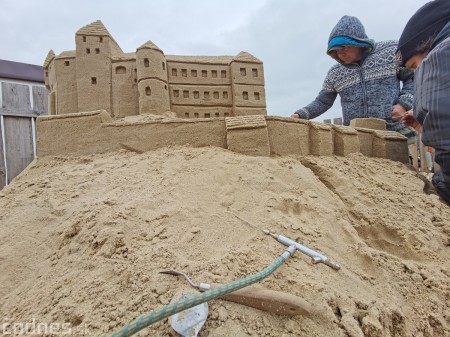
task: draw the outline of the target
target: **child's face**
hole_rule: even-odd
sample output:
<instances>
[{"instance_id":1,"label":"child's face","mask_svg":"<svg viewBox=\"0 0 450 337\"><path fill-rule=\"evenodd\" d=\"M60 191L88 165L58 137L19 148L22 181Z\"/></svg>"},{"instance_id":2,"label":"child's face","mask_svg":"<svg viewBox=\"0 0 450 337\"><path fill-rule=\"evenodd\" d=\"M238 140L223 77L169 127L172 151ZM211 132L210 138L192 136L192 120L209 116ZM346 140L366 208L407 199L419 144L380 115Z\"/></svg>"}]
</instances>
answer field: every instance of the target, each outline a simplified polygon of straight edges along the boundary
<instances>
[{"instance_id":1,"label":"child's face","mask_svg":"<svg viewBox=\"0 0 450 337\"><path fill-rule=\"evenodd\" d=\"M358 61L361 60L363 52L363 48L354 46L344 46L343 48L336 50L337 56L344 64L350 64Z\"/></svg>"},{"instance_id":2,"label":"child's face","mask_svg":"<svg viewBox=\"0 0 450 337\"><path fill-rule=\"evenodd\" d=\"M415 55L409 58L405 63L405 67L412 70L416 70L426 56L426 54L415 54Z\"/></svg>"}]
</instances>

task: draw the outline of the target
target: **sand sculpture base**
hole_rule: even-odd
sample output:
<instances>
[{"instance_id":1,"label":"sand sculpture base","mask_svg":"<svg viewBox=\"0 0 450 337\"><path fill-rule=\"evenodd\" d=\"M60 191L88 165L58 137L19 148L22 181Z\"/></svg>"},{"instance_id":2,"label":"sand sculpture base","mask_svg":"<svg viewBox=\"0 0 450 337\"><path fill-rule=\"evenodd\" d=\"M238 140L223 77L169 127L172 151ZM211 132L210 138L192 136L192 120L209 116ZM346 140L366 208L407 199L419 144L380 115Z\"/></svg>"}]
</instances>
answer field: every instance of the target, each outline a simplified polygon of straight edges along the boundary
<instances>
[{"instance_id":1,"label":"sand sculpture base","mask_svg":"<svg viewBox=\"0 0 450 337\"><path fill-rule=\"evenodd\" d=\"M38 156L61 155L84 155L109 152L124 149L141 153L167 146L185 145L195 147L214 146L228 149L232 151L248 155L263 156L308 155L329 156L333 155L346 156L351 153L360 152L367 156L379 157L407 163L408 157L407 138L395 132L330 125L285 117L265 116L258 115L248 116L194 119L182 119L150 120L132 123L119 120L113 120L105 110L64 115L39 117L37 122L38 134Z\"/></svg>"}]
</instances>

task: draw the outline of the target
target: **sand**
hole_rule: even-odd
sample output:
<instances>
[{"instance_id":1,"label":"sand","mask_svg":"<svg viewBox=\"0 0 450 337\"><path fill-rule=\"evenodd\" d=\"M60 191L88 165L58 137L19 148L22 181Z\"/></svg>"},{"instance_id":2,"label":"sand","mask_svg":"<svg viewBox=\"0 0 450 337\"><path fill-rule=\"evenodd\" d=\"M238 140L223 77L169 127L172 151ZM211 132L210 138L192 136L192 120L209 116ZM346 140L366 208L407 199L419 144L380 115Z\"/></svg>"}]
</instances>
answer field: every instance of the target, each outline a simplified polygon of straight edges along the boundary
<instances>
[{"instance_id":1,"label":"sand","mask_svg":"<svg viewBox=\"0 0 450 337\"><path fill-rule=\"evenodd\" d=\"M388 160L368 158L355 153L347 157L250 157L219 148L170 147L143 153L122 150L118 152L92 156L39 158L7 187L0 192L0 299L0 327L3 333L18 331L28 323L28 330L38 335L36 326L53 327L54 335L106 336L139 316L168 303L182 292L194 291L180 278L159 274L160 270L173 269L185 272L197 282L227 283L259 271L276 259L284 250L284 246L233 215L231 210L254 225L286 236L319 251L340 263L342 268L336 271L322 264L314 265L308 257L298 252L273 274L261 282L262 287L300 296L313 305L316 311L314 315L289 317L279 316L238 304L220 300L210 301L208 319L199 336L274 336L356 337L407 336L450 336L450 208L434 194L428 194L424 181L405 165ZM166 319L142 331L141 336L176 336Z\"/></svg>"}]
</instances>

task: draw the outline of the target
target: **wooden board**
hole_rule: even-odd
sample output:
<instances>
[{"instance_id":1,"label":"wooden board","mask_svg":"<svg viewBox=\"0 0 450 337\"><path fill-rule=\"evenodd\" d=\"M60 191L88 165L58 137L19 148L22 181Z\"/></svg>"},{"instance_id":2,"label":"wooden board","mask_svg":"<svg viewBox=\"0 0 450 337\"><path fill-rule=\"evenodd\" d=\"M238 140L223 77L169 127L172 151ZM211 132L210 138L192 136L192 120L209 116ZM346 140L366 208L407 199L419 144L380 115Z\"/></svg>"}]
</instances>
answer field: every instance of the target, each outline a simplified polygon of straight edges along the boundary
<instances>
[{"instance_id":1,"label":"wooden board","mask_svg":"<svg viewBox=\"0 0 450 337\"><path fill-rule=\"evenodd\" d=\"M4 121L6 144L5 148L6 150L6 158L8 173L8 183L25 169L34 158L33 142L32 137L32 123L30 118L4 116Z\"/></svg>"},{"instance_id":2,"label":"wooden board","mask_svg":"<svg viewBox=\"0 0 450 337\"><path fill-rule=\"evenodd\" d=\"M29 85L23 84L14 83L6 82L1 82L2 101L1 112L31 113L30 90Z\"/></svg>"}]
</instances>

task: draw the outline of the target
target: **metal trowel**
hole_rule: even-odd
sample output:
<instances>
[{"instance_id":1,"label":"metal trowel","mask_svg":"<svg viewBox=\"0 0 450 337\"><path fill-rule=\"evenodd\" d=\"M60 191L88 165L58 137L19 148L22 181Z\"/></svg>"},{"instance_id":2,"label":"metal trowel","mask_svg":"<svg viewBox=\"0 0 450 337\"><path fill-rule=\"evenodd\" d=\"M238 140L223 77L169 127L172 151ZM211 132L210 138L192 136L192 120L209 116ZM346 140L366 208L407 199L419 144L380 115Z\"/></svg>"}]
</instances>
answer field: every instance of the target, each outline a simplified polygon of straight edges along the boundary
<instances>
[{"instance_id":1,"label":"metal trowel","mask_svg":"<svg viewBox=\"0 0 450 337\"><path fill-rule=\"evenodd\" d=\"M175 314L169 318L169 322L171 326L176 332L185 337L196 337L206 321L208 313L208 306L207 301L198 305Z\"/></svg>"}]
</instances>

